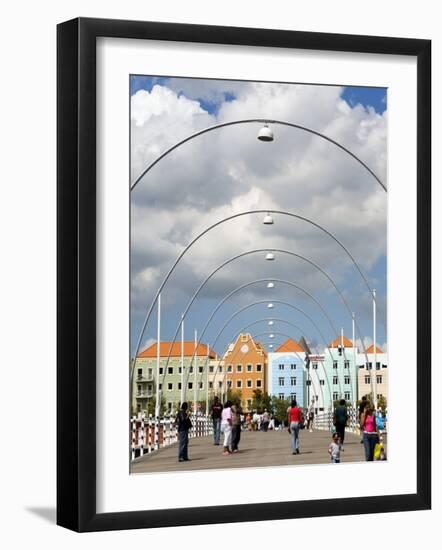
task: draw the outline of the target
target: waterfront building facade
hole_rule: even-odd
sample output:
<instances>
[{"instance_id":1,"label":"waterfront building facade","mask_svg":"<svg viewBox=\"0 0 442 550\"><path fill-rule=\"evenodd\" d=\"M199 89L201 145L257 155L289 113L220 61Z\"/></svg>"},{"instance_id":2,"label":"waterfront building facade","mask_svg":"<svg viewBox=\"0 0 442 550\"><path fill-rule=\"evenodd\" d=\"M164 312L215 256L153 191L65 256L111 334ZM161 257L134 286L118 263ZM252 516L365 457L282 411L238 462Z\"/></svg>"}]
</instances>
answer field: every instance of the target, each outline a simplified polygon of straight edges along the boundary
<instances>
[{"instance_id":1,"label":"waterfront building facade","mask_svg":"<svg viewBox=\"0 0 442 550\"><path fill-rule=\"evenodd\" d=\"M306 396L305 373L306 369L305 362L305 352L299 343L290 338L274 352L268 353L268 392L272 397L291 401L295 399L300 407L306 407Z\"/></svg>"}]
</instances>

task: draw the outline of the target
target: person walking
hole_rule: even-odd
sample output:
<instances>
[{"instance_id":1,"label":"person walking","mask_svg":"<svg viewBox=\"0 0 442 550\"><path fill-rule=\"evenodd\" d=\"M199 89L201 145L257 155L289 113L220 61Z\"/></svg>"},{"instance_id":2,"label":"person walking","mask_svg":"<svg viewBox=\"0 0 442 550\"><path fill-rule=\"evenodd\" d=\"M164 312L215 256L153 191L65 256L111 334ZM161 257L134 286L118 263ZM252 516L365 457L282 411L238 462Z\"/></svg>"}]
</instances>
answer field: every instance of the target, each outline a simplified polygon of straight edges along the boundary
<instances>
[{"instance_id":1,"label":"person walking","mask_svg":"<svg viewBox=\"0 0 442 550\"><path fill-rule=\"evenodd\" d=\"M367 405L367 397L364 395L361 400L359 407L358 414L358 418L360 431L360 435L361 439L360 438L360 443L363 443L363 428L361 424L361 419L362 415L364 412Z\"/></svg>"},{"instance_id":2,"label":"person walking","mask_svg":"<svg viewBox=\"0 0 442 550\"><path fill-rule=\"evenodd\" d=\"M231 448L234 453L238 452L238 446L240 441L241 433L241 421L242 411L240 403L236 402L232 407L232 439Z\"/></svg>"},{"instance_id":3,"label":"person walking","mask_svg":"<svg viewBox=\"0 0 442 550\"><path fill-rule=\"evenodd\" d=\"M333 433L332 440L332 441L329 446L328 451L330 456L331 462L332 464L340 463L340 454L341 448L339 434L337 433Z\"/></svg>"},{"instance_id":4,"label":"person walking","mask_svg":"<svg viewBox=\"0 0 442 550\"><path fill-rule=\"evenodd\" d=\"M288 410L287 420L288 422L288 430L291 435L291 440L292 454L300 454L299 445L299 434L300 424L304 422L304 417L301 409L297 405L296 400L292 400L291 405Z\"/></svg>"},{"instance_id":5,"label":"person walking","mask_svg":"<svg viewBox=\"0 0 442 550\"><path fill-rule=\"evenodd\" d=\"M373 405L369 403L366 408L361 417L361 424L363 431L363 438L366 461L374 461L374 452L376 444L379 442L379 432L376 423L376 418L374 413L374 409Z\"/></svg>"},{"instance_id":6,"label":"person walking","mask_svg":"<svg viewBox=\"0 0 442 550\"><path fill-rule=\"evenodd\" d=\"M308 432L313 432L314 414L314 408L315 407L311 406L308 412L307 427L307 429L310 431Z\"/></svg>"},{"instance_id":7,"label":"person walking","mask_svg":"<svg viewBox=\"0 0 442 550\"><path fill-rule=\"evenodd\" d=\"M269 424L270 420L270 416L267 410L268 409L265 409L262 415L262 419L261 426L263 431L266 432L268 431Z\"/></svg>"},{"instance_id":8,"label":"person walking","mask_svg":"<svg viewBox=\"0 0 442 550\"><path fill-rule=\"evenodd\" d=\"M183 402L181 405L180 411L178 412L176 421L177 423L178 438L179 442L178 449L178 461L181 462L190 460L188 457L188 451L189 431L192 426L191 421L187 414L188 405L187 402Z\"/></svg>"},{"instance_id":9,"label":"person walking","mask_svg":"<svg viewBox=\"0 0 442 550\"><path fill-rule=\"evenodd\" d=\"M342 451L344 447L345 430L348 420L348 413L345 400L341 399L339 403L339 406L335 408L334 415L334 423L336 432L339 436L341 448Z\"/></svg>"},{"instance_id":10,"label":"person walking","mask_svg":"<svg viewBox=\"0 0 442 550\"><path fill-rule=\"evenodd\" d=\"M223 407L219 400L218 396L214 396L214 401L211 407L211 415L213 426L214 445L220 445L221 422L221 418Z\"/></svg>"},{"instance_id":11,"label":"person walking","mask_svg":"<svg viewBox=\"0 0 442 550\"><path fill-rule=\"evenodd\" d=\"M232 437L232 430L233 418L231 406L232 405L230 401L226 401L222 412L221 421L221 430L224 435L224 439L223 446L224 446L223 453L225 456L231 453L230 449Z\"/></svg>"}]
</instances>

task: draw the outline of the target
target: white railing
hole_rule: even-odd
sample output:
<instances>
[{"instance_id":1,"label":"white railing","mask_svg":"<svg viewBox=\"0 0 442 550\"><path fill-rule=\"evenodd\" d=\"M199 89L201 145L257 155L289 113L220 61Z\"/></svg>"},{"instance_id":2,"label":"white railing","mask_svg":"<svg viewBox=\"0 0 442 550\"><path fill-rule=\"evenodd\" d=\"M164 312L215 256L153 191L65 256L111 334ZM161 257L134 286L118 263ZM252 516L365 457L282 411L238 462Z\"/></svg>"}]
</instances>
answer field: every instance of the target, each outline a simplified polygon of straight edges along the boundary
<instances>
[{"instance_id":1,"label":"white railing","mask_svg":"<svg viewBox=\"0 0 442 550\"><path fill-rule=\"evenodd\" d=\"M161 417L156 421L154 415L141 415L131 418L131 456L133 461L136 458L153 452L158 449L174 444L178 439L178 434L174 416L169 415ZM192 427L189 432L189 438L203 437L213 434L213 424L210 417L203 415L188 415L192 423Z\"/></svg>"},{"instance_id":2,"label":"white railing","mask_svg":"<svg viewBox=\"0 0 442 550\"><path fill-rule=\"evenodd\" d=\"M334 426L333 419L334 413L330 410L331 411L322 412L314 416L314 424L313 422L314 429L332 431L334 430ZM346 430L347 431L355 433L359 433L358 416L357 411L353 408L347 408L349 418L347 423Z\"/></svg>"}]
</instances>

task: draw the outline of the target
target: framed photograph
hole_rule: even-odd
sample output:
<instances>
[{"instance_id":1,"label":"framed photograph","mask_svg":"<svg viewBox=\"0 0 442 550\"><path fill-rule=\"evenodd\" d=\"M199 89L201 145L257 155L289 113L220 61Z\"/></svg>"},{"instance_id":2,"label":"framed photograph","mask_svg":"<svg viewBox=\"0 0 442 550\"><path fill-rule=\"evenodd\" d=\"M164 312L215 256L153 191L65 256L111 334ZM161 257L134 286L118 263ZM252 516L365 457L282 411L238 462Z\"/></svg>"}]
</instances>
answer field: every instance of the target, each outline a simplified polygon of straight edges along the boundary
<instances>
[{"instance_id":1,"label":"framed photograph","mask_svg":"<svg viewBox=\"0 0 442 550\"><path fill-rule=\"evenodd\" d=\"M430 280L431 146L430 40L82 18L58 25L58 243L57 524L79 532L429 509L431 505L431 345Z\"/></svg>"}]
</instances>

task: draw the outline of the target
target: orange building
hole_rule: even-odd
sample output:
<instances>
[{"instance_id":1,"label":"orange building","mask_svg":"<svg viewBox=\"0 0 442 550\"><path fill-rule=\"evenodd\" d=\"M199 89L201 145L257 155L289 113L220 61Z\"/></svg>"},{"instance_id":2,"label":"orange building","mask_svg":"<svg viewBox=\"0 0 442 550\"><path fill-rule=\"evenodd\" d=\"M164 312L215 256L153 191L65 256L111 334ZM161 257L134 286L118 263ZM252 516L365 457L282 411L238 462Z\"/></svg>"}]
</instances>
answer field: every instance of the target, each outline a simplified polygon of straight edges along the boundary
<instances>
[{"instance_id":1,"label":"orange building","mask_svg":"<svg viewBox=\"0 0 442 550\"><path fill-rule=\"evenodd\" d=\"M250 409L255 390L261 390L263 393L267 391L267 354L261 343L255 341L249 333L245 333L238 336L235 342L229 345L223 358L226 380L226 389L230 389L233 391L240 391L242 396L242 404L243 408Z\"/></svg>"}]
</instances>

